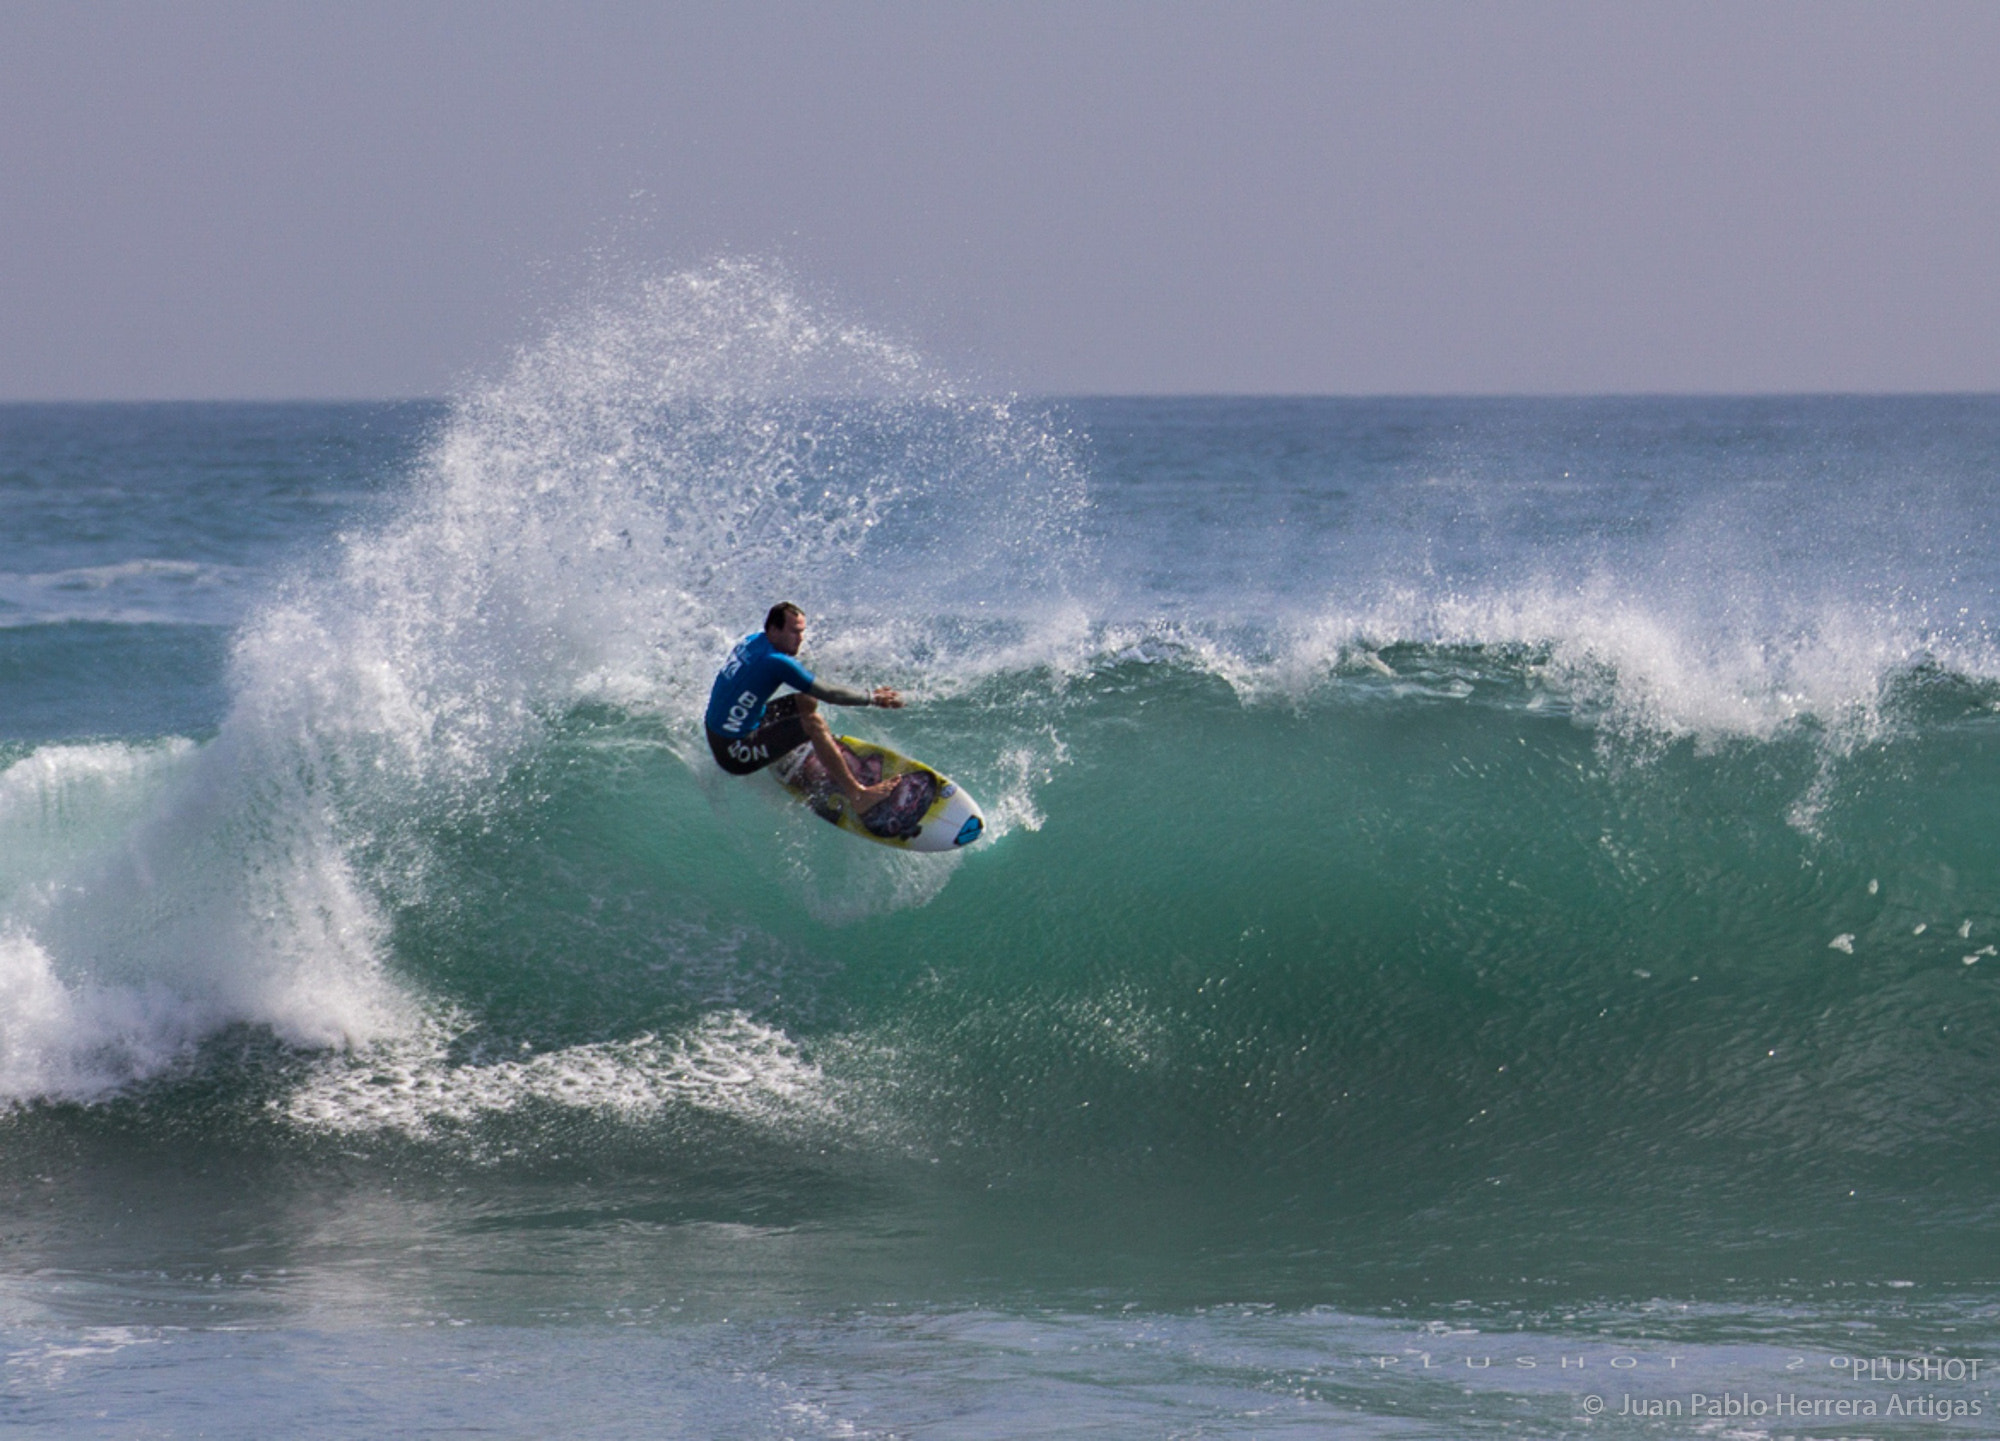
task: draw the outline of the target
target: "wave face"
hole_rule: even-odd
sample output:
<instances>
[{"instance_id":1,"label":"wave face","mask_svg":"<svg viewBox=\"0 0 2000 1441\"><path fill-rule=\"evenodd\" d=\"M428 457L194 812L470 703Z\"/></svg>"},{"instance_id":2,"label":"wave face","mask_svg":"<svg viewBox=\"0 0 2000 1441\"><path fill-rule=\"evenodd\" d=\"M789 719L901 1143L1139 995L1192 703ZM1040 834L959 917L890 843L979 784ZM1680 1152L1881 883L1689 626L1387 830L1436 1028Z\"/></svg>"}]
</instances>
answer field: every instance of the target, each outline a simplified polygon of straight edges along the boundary
<instances>
[{"instance_id":1,"label":"wave face","mask_svg":"<svg viewBox=\"0 0 2000 1441\"><path fill-rule=\"evenodd\" d=\"M715 1220L822 1219L921 1206L938 1235L988 1227L1031 1240L1136 1216L1122 1243L1291 1296L1374 1271L1468 1295L1526 1267L1620 1290L1712 1268L1781 1277L1829 1241L1856 1266L1939 1273L1936 1238L1982 1258L1996 1111L2000 594L1992 499L2000 410L1992 401L991 401L748 263L658 279L575 317L433 423L394 486L243 589L212 728L15 742L0 773L0 1085L17 1125L186 1134L280 1158L371 1157L406 1177L635 1175ZM808 660L835 680L900 685L912 708L845 719L953 774L986 804L992 838L946 859L867 848L707 762L698 716L719 657L781 597L812 615ZM26 559L36 590L179 586L237 572ZM1692 1238L1721 1236L1729 1258L1689 1257Z\"/></svg>"}]
</instances>

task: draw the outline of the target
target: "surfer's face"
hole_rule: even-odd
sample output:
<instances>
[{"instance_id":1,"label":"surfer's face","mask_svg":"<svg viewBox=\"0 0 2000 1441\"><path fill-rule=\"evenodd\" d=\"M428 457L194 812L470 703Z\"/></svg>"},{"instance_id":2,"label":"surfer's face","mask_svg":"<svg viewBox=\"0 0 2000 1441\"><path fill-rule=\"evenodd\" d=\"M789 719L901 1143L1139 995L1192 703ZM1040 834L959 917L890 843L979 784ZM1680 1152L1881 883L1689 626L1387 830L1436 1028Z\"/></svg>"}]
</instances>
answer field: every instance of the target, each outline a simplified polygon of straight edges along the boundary
<instances>
[{"instance_id":1,"label":"surfer's face","mask_svg":"<svg viewBox=\"0 0 2000 1441\"><path fill-rule=\"evenodd\" d=\"M766 629L775 650L789 656L796 656L801 649L806 629L805 616L791 611L785 617L783 627L776 629Z\"/></svg>"}]
</instances>

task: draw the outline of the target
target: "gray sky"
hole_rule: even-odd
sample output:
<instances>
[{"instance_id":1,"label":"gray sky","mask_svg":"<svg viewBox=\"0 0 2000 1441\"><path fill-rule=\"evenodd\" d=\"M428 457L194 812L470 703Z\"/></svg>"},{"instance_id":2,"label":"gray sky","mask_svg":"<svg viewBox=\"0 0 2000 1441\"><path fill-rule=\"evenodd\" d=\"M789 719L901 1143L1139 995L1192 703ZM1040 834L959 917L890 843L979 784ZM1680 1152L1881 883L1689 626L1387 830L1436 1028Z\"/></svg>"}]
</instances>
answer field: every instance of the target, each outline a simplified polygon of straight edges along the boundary
<instances>
[{"instance_id":1,"label":"gray sky","mask_svg":"<svg viewBox=\"0 0 2000 1441\"><path fill-rule=\"evenodd\" d=\"M2000 389L2000 4L817 4L28 3L0 0L0 398L331 397L437 394L496 363L582 284L736 253L780 257L806 284L963 373L1026 392L1536 392Z\"/></svg>"}]
</instances>

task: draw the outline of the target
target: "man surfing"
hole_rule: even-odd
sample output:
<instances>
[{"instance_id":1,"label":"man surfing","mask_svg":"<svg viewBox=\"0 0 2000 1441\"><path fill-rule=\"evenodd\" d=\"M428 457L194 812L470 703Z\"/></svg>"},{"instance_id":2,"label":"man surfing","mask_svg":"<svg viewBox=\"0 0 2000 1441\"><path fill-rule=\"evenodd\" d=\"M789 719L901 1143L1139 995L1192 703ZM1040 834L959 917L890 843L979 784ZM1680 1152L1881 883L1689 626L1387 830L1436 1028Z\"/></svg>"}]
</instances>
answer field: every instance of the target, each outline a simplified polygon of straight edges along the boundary
<instances>
[{"instance_id":1,"label":"man surfing","mask_svg":"<svg viewBox=\"0 0 2000 1441\"><path fill-rule=\"evenodd\" d=\"M753 632L736 645L715 680L705 718L708 742L717 764L730 775L751 775L808 742L856 815L864 815L895 791L895 778L864 786L854 775L826 720L817 713L817 700L837 705L900 708L905 704L896 690L882 686L869 693L820 682L795 659L806 635L806 617L800 606L782 601L769 609L762 632ZM796 692L772 701L770 696L782 685Z\"/></svg>"}]
</instances>

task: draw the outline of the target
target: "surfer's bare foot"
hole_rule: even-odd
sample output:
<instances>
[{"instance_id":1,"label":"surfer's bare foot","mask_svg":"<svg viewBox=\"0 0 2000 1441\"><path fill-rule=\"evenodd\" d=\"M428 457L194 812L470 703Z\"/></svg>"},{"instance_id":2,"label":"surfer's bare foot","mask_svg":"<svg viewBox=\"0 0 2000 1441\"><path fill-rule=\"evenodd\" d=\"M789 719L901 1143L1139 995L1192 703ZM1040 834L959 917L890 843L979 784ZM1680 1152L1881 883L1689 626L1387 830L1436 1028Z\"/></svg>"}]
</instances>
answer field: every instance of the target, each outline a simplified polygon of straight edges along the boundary
<instances>
[{"instance_id":1,"label":"surfer's bare foot","mask_svg":"<svg viewBox=\"0 0 2000 1441\"><path fill-rule=\"evenodd\" d=\"M897 780L892 778L862 788L848 800L856 816L864 816L878 805L890 798L896 788Z\"/></svg>"}]
</instances>

